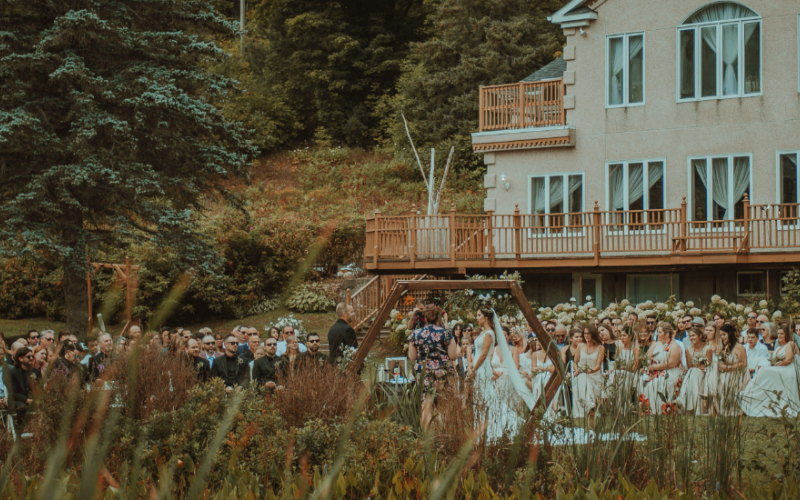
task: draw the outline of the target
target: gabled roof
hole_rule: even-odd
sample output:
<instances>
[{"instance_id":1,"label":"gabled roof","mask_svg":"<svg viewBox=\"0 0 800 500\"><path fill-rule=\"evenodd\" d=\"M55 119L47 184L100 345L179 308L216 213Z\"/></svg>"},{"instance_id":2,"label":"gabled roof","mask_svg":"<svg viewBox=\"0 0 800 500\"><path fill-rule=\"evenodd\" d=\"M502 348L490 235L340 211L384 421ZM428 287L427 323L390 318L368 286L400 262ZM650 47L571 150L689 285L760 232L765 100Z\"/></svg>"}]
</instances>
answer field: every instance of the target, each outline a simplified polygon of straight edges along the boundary
<instances>
[{"instance_id":1,"label":"gabled roof","mask_svg":"<svg viewBox=\"0 0 800 500\"><path fill-rule=\"evenodd\" d=\"M588 26L589 20L597 20L597 12L589 7L596 0L570 0L567 4L547 19L553 23L562 25L562 28L582 26Z\"/></svg>"},{"instance_id":2,"label":"gabled roof","mask_svg":"<svg viewBox=\"0 0 800 500\"><path fill-rule=\"evenodd\" d=\"M563 77L563 73L567 70L567 63L562 56L561 56L556 59L522 80L524 82L533 82L546 80L559 79Z\"/></svg>"}]
</instances>

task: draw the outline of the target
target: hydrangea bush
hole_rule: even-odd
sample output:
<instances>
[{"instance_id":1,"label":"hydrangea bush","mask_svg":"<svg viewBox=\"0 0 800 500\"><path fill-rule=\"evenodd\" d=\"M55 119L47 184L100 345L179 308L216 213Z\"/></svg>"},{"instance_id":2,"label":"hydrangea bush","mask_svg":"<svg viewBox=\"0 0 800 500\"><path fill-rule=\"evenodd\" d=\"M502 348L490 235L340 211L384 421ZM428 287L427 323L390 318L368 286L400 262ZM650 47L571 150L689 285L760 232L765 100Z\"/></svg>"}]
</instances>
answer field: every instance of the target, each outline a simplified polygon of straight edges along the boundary
<instances>
[{"instance_id":1,"label":"hydrangea bush","mask_svg":"<svg viewBox=\"0 0 800 500\"><path fill-rule=\"evenodd\" d=\"M276 327L282 331L285 326L292 326L296 336L300 342L305 342L306 338L306 334L302 320L295 317L291 312L289 315L276 319L273 325L265 325L264 329L267 333L272 326Z\"/></svg>"}]
</instances>

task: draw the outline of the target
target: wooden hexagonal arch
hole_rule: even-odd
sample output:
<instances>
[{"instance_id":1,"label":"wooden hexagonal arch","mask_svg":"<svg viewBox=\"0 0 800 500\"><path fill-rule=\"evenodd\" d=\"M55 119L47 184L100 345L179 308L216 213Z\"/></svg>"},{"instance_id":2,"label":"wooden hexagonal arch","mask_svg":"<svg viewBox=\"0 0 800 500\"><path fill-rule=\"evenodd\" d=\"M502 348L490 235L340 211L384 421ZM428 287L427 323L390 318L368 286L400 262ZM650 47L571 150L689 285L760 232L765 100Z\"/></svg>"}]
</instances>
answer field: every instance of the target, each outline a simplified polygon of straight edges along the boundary
<instances>
[{"instance_id":1,"label":"wooden hexagonal arch","mask_svg":"<svg viewBox=\"0 0 800 500\"><path fill-rule=\"evenodd\" d=\"M357 351L351 364L351 369L356 370L360 369L392 310L406 291L423 291L444 290L448 291L463 290L508 290L519 307L523 315L540 341L542 346L546 346L548 356L551 360L556 369L545 387L545 402L549 405L563 379L563 369L556 344L542 326L536 315L525 297L519 284L513 280L417 280L413 281L397 281L393 286L388 297L381 306L366 336Z\"/></svg>"}]
</instances>

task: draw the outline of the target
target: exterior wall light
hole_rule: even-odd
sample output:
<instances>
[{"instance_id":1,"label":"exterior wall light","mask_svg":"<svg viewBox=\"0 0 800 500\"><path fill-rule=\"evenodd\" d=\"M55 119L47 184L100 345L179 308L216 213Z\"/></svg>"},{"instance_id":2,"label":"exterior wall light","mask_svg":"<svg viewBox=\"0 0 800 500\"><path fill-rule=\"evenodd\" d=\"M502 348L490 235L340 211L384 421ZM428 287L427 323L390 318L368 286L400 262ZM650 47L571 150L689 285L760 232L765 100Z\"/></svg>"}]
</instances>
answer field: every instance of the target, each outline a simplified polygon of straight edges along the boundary
<instances>
[{"instance_id":1,"label":"exterior wall light","mask_svg":"<svg viewBox=\"0 0 800 500\"><path fill-rule=\"evenodd\" d=\"M506 191L509 191L511 185L509 180L505 175L503 172L500 177L500 182Z\"/></svg>"}]
</instances>

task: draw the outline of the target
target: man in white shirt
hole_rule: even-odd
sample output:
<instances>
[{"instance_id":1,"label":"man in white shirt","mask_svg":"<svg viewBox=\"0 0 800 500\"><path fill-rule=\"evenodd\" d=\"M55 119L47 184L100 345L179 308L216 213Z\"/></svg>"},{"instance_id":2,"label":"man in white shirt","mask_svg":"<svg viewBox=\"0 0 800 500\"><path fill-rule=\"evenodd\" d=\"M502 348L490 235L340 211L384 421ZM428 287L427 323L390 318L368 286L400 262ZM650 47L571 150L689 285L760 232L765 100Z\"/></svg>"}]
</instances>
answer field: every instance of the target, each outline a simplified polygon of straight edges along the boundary
<instances>
[{"instance_id":1,"label":"man in white shirt","mask_svg":"<svg viewBox=\"0 0 800 500\"><path fill-rule=\"evenodd\" d=\"M286 338L290 336L295 335L295 331L291 325L286 325L283 329L282 339L278 341L277 345L277 349L276 356L280 357L286 352L287 346ZM300 352L306 352L307 350L306 346L302 343L299 343L299 348Z\"/></svg>"},{"instance_id":2,"label":"man in white shirt","mask_svg":"<svg viewBox=\"0 0 800 500\"><path fill-rule=\"evenodd\" d=\"M759 342L758 331L754 328L747 330L747 341L744 346L747 356L748 369L751 376L751 378L758 367L761 360L769 358L769 353L767 348L764 344Z\"/></svg>"}]
</instances>

